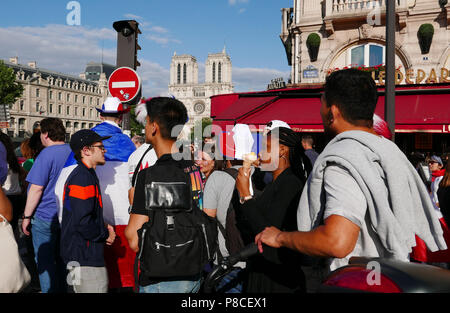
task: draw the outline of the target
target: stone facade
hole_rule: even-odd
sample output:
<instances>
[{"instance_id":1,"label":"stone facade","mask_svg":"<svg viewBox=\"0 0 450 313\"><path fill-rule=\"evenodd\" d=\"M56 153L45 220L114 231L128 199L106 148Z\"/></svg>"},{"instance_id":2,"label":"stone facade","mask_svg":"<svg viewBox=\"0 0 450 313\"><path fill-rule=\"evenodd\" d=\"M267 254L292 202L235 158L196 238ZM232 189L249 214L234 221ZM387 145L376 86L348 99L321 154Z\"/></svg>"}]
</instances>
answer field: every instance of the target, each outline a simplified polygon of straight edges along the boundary
<instances>
[{"instance_id":1,"label":"stone facade","mask_svg":"<svg viewBox=\"0 0 450 313\"><path fill-rule=\"evenodd\" d=\"M32 62L27 65L20 65L17 57L3 62L15 71L17 81L23 85L24 89L22 97L15 102L10 108L10 128L1 130L14 138L22 138L29 137L41 120L47 117L53 117L60 118L63 122L66 128L67 137L81 129L89 129L100 123L99 115L95 108L100 107L108 94L108 90L106 77L104 73L98 82L89 81L82 78L38 68L36 62Z\"/></svg>"},{"instance_id":2,"label":"stone facade","mask_svg":"<svg viewBox=\"0 0 450 313\"><path fill-rule=\"evenodd\" d=\"M294 7L282 9L282 31L280 37L285 46L289 65L291 65L291 81L292 85L324 82L327 75L332 69L363 65L367 67L385 63L384 57L386 38L385 18L386 14L386 0L294 0ZM395 41L396 55L396 67L402 73L398 74L400 84L450 81L450 76L448 72L450 68L450 1L446 3L438 0L396 0L396 37ZM431 24L434 29L434 34L429 52L424 54L419 46L418 31L422 24ZM307 43L308 37L314 33L320 37L320 43L317 59L312 58Z\"/></svg>"},{"instance_id":3,"label":"stone facade","mask_svg":"<svg viewBox=\"0 0 450 313\"><path fill-rule=\"evenodd\" d=\"M199 83L198 78L198 64L196 58L190 55L177 55L176 52L172 58L170 70L170 76L169 93L186 105L189 116L189 121L185 128L185 134L193 126L196 120L200 120L205 117L210 117L211 103L210 97L215 95L233 93L232 76L232 66L231 59L224 49L221 53L209 54L205 66L205 83Z\"/></svg>"}]
</instances>

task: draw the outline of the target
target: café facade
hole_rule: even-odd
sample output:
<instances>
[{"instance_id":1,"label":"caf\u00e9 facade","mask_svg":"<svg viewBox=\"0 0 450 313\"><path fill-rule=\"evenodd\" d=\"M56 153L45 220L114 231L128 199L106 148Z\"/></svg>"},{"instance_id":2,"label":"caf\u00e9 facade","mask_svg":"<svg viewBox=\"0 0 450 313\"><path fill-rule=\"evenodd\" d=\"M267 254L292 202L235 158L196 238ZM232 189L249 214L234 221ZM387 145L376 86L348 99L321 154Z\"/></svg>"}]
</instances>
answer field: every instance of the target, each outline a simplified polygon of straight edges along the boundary
<instances>
[{"instance_id":1,"label":"caf\u00e9 facade","mask_svg":"<svg viewBox=\"0 0 450 313\"><path fill-rule=\"evenodd\" d=\"M211 98L211 115L214 125L227 132L237 123L249 124L255 134L259 134L268 122L276 119L285 121L297 132L313 134L319 151L326 145L320 113L320 98L326 77L334 71L351 67L370 72L378 86L379 97L376 113L384 119L385 91L385 33L385 1L336 0L318 1L311 0L299 1L295 0L292 8L282 9L282 31L280 37L285 49L288 63L291 67L291 75L286 88L215 96ZM395 41L396 61L395 116L395 142L406 153L417 151L442 154L450 151L450 3L427 0L396 0L396 37Z\"/></svg>"}]
</instances>

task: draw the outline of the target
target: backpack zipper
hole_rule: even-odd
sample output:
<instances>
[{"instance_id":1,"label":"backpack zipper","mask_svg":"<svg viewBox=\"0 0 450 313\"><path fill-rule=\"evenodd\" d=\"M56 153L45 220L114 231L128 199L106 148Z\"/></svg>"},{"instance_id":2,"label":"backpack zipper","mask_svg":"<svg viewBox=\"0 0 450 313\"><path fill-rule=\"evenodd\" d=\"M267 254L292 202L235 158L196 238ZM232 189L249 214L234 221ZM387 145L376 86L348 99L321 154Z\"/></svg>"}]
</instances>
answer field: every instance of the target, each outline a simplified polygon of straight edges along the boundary
<instances>
[{"instance_id":1,"label":"backpack zipper","mask_svg":"<svg viewBox=\"0 0 450 313\"><path fill-rule=\"evenodd\" d=\"M204 224L201 224L203 233L205 238L206 248L207 246L207 252L208 258L210 261L211 257L210 254L208 241L207 238L206 229Z\"/></svg>"},{"instance_id":2,"label":"backpack zipper","mask_svg":"<svg viewBox=\"0 0 450 313\"><path fill-rule=\"evenodd\" d=\"M156 248L158 250L160 250L160 247L169 248L170 248L170 245L165 245L158 242L155 242Z\"/></svg>"},{"instance_id":3,"label":"backpack zipper","mask_svg":"<svg viewBox=\"0 0 450 313\"><path fill-rule=\"evenodd\" d=\"M186 183L184 182L152 182L151 185L186 185Z\"/></svg>"},{"instance_id":4,"label":"backpack zipper","mask_svg":"<svg viewBox=\"0 0 450 313\"><path fill-rule=\"evenodd\" d=\"M140 259L142 255L143 251L145 236L145 232L146 234L147 229L143 229L143 231L141 237L142 241L141 239L141 247L140 249L138 258Z\"/></svg>"},{"instance_id":5,"label":"backpack zipper","mask_svg":"<svg viewBox=\"0 0 450 313\"><path fill-rule=\"evenodd\" d=\"M188 241L184 243L180 244L177 244L176 247L181 247L194 242L192 241L194 240L189 240L191 241Z\"/></svg>"}]
</instances>

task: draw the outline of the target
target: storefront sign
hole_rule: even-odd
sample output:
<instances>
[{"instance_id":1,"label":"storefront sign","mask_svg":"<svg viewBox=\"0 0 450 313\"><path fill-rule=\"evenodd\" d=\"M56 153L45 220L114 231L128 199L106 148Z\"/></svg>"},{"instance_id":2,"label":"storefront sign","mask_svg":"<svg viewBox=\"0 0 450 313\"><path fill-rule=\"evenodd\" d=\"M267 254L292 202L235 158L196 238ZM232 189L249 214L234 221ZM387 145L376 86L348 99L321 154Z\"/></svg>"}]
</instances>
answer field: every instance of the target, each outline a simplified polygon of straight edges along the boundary
<instances>
[{"instance_id":1,"label":"storefront sign","mask_svg":"<svg viewBox=\"0 0 450 313\"><path fill-rule=\"evenodd\" d=\"M412 69L408 69L405 74L401 71L397 69L396 72L396 79L395 84L398 85L404 82L407 84L419 84L424 83L428 84L439 83L446 83L450 82L450 71L446 68L441 68L439 72L433 68L428 73L422 69L417 69L416 71ZM378 79L378 85L385 85L385 71L380 71ZM372 76L375 80L375 74L373 71Z\"/></svg>"},{"instance_id":2,"label":"storefront sign","mask_svg":"<svg viewBox=\"0 0 450 313\"><path fill-rule=\"evenodd\" d=\"M445 83L450 83L450 70L446 68L435 69L433 68L428 72L422 69L407 69L406 71L402 71L398 68L396 71L396 78L395 83L396 85L405 84L422 84ZM371 73L372 77L376 81L378 85L385 85L386 72L383 66L380 70L373 69L375 70L361 69ZM335 71L340 69L328 70L328 75ZM343 68L345 69L349 67Z\"/></svg>"},{"instance_id":3,"label":"storefront sign","mask_svg":"<svg viewBox=\"0 0 450 313\"><path fill-rule=\"evenodd\" d=\"M286 87L286 83L284 82L283 78L275 78L277 79L272 79L270 84L268 85L267 90L271 90L284 88Z\"/></svg>"}]
</instances>

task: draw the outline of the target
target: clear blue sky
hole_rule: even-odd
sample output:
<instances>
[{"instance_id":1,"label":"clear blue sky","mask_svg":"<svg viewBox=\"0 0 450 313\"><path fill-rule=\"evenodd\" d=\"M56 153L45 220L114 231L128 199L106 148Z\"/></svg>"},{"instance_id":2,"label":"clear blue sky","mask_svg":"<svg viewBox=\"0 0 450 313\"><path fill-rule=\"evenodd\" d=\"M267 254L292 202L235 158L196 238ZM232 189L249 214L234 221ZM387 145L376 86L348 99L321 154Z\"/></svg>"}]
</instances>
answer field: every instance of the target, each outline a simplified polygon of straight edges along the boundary
<instances>
[{"instance_id":1,"label":"clear blue sky","mask_svg":"<svg viewBox=\"0 0 450 313\"><path fill-rule=\"evenodd\" d=\"M281 8L293 6L293 0L132 0L128 1L106 0L79 0L81 7L81 26L69 26L66 22L67 15L71 12L66 7L70 1L62 0L33 0L23 1L3 2L0 14L0 58L6 59L12 56L19 56L19 64L37 60L38 66L76 75L82 72L86 63L90 61L100 61L102 54L106 62L115 64L116 36L112 28L112 23L117 20L128 19L136 19L141 25L142 34L139 41L142 48L138 58L143 65L139 70L144 80L144 93L167 93L168 75L171 58L175 51L179 54L190 54L196 57L200 64L199 71L203 70L201 63L205 63L208 53L221 52L225 44L233 64L233 80L236 91L263 90L272 78L281 77L288 79L290 69L287 63L286 55L279 36L281 28ZM203 73L199 74L202 81Z\"/></svg>"}]
</instances>

